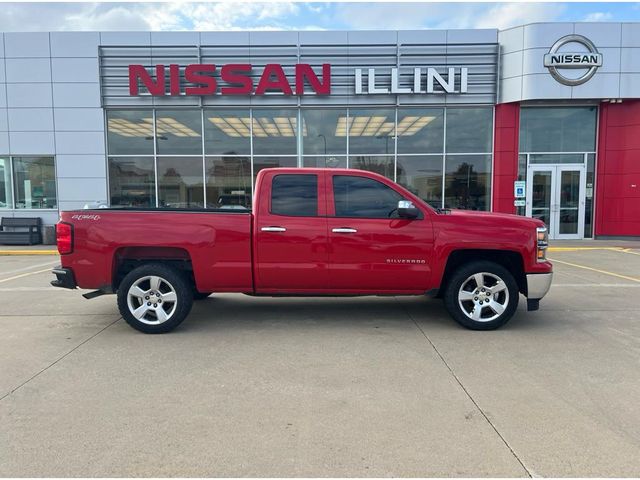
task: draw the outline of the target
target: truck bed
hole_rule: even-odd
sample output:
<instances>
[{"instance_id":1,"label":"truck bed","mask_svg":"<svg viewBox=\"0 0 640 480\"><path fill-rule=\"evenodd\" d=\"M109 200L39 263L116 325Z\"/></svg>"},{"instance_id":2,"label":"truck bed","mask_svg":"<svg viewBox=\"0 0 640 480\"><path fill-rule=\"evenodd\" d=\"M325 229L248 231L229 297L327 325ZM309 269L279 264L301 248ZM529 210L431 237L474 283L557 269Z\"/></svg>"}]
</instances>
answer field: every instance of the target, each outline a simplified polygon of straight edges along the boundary
<instances>
[{"instance_id":1,"label":"truck bed","mask_svg":"<svg viewBox=\"0 0 640 480\"><path fill-rule=\"evenodd\" d=\"M199 289L203 291L223 290L228 291L249 292L253 291L251 247L252 214L248 211L222 209L218 210L106 208L102 209L70 211L61 213L61 221L74 224L74 253L62 256L62 266L73 269L77 282L85 288L109 289L112 283L113 276L122 262L140 259L171 259L190 263Z\"/></svg>"}]
</instances>

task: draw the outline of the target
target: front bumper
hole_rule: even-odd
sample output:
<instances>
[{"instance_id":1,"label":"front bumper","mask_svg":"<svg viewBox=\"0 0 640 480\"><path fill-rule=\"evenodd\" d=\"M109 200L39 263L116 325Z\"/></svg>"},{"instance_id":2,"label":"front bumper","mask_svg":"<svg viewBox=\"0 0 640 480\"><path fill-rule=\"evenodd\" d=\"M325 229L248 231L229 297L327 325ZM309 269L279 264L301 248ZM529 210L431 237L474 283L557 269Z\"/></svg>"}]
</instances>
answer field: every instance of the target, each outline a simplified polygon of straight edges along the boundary
<instances>
[{"instance_id":1,"label":"front bumper","mask_svg":"<svg viewBox=\"0 0 640 480\"><path fill-rule=\"evenodd\" d=\"M552 282L553 272L548 273L530 274L526 274L527 284L527 299L538 300L544 297L549 290Z\"/></svg>"},{"instance_id":2,"label":"front bumper","mask_svg":"<svg viewBox=\"0 0 640 480\"><path fill-rule=\"evenodd\" d=\"M56 275L56 279L50 282L52 286L57 287L71 289L76 289L77 287L76 281L72 270L67 268L57 267L52 270L52 274Z\"/></svg>"}]
</instances>

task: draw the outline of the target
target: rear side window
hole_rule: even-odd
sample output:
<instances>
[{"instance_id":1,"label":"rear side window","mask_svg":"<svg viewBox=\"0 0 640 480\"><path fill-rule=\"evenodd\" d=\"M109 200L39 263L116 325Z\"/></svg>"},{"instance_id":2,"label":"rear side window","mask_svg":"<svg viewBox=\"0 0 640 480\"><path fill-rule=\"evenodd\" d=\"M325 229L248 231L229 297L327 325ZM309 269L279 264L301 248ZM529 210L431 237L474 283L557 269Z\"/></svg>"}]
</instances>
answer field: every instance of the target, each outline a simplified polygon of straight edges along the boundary
<instances>
[{"instance_id":1,"label":"rear side window","mask_svg":"<svg viewBox=\"0 0 640 480\"><path fill-rule=\"evenodd\" d=\"M375 180L363 177L351 176L333 176L333 186L336 217L384 218L397 218L397 206L399 200L403 200L402 196L389 187Z\"/></svg>"},{"instance_id":2,"label":"rear side window","mask_svg":"<svg viewBox=\"0 0 640 480\"><path fill-rule=\"evenodd\" d=\"M271 214L290 216L317 216L318 212L318 184L317 175L302 174L302 175L290 174L278 175L274 177L272 184Z\"/></svg>"}]
</instances>

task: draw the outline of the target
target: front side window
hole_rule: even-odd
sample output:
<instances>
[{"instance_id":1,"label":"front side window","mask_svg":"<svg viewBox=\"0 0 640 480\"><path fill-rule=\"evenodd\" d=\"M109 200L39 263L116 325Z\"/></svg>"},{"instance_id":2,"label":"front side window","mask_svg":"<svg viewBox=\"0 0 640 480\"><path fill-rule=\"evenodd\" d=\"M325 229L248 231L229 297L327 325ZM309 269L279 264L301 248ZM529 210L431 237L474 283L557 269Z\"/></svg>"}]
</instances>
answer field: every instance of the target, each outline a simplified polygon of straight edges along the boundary
<instances>
[{"instance_id":1,"label":"front side window","mask_svg":"<svg viewBox=\"0 0 640 480\"><path fill-rule=\"evenodd\" d=\"M397 211L398 201L403 200L402 196L391 188L378 181L363 177L338 175L333 177L333 187L336 217L377 218L398 218Z\"/></svg>"},{"instance_id":2,"label":"front side window","mask_svg":"<svg viewBox=\"0 0 640 480\"><path fill-rule=\"evenodd\" d=\"M57 208L57 202L54 161L53 157L13 157L13 167L14 185L16 196L16 208L25 209L52 209Z\"/></svg>"},{"instance_id":3,"label":"front side window","mask_svg":"<svg viewBox=\"0 0 640 480\"><path fill-rule=\"evenodd\" d=\"M276 215L297 216L317 216L318 202L318 186L317 175L302 175L289 174L285 175L278 175L273 178L272 186L271 213Z\"/></svg>"}]
</instances>

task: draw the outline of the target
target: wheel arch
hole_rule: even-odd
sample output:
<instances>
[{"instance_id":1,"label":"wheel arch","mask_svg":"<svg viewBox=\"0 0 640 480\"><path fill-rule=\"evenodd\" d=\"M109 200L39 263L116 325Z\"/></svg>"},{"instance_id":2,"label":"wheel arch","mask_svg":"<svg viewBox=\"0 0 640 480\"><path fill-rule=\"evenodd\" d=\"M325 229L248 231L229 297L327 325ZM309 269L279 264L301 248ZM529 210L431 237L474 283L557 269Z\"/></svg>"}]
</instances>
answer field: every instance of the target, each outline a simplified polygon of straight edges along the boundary
<instances>
[{"instance_id":1,"label":"wheel arch","mask_svg":"<svg viewBox=\"0 0 640 480\"><path fill-rule=\"evenodd\" d=\"M124 278L130 271L142 265L156 263L168 265L184 273L191 284L195 286L195 280L193 272L193 265L191 257L189 253L186 249L177 247L166 247L126 246L119 248L114 252L112 270L112 288L115 292Z\"/></svg>"},{"instance_id":2,"label":"wheel arch","mask_svg":"<svg viewBox=\"0 0 640 480\"><path fill-rule=\"evenodd\" d=\"M517 251L486 249L458 249L450 252L446 264L437 294L438 297L442 297L445 288L456 269L465 264L475 261L491 261L500 265L507 269L514 277L518 286L520 293L527 294L527 285L523 259L521 254Z\"/></svg>"}]
</instances>

